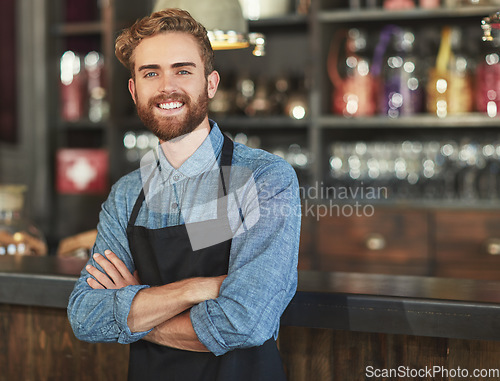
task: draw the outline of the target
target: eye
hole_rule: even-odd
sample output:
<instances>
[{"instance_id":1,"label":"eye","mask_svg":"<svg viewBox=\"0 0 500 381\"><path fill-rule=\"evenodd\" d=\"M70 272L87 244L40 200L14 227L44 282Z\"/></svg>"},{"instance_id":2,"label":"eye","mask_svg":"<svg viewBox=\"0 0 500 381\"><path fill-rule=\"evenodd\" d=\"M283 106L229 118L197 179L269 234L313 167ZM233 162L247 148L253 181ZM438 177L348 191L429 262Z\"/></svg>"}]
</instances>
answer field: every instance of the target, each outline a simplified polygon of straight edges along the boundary
<instances>
[{"instance_id":1,"label":"eye","mask_svg":"<svg viewBox=\"0 0 500 381\"><path fill-rule=\"evenodd\" d=\"M157 76L157 73L153 72L149 72L145 74L144 77L147 78Z\"/></svg>"},{"instance_id":2,"label":"eye","mask_svg":"<svg viewBox=\"0 0 500 381\"><path fill-rule=\"evenodd\" d=\"M178 73L178 74L185 75L192 74L187 70L180 70Z\"/></svg>"}]
</instances>

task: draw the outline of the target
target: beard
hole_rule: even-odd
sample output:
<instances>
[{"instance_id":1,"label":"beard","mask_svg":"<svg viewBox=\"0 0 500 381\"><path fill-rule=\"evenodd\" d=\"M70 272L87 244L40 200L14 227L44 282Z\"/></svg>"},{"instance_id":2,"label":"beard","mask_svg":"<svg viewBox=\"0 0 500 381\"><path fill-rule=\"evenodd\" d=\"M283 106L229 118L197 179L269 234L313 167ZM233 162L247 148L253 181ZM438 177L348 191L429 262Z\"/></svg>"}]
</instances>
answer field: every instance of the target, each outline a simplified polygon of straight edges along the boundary
<instances>
[{"instance_id":1,"label":"beard","mask_svg":"<svg viewBox=\"0 0 500 381\"><path fill-rule=\"evenodd\" d=\"M208 114L208 107L209 101L208 92L206 91L201 93L196 101L192 102L190 98L185 94L173 93L169 95L159 95L149 100L147 104L143 104L136 98L137 113L143 124L162 141L168 141L190 133L200 125ZM154 110L158 104L167 100L182 102L187 111L186 116L161 116L155 115Z\"/></svg>"}]
</instances>

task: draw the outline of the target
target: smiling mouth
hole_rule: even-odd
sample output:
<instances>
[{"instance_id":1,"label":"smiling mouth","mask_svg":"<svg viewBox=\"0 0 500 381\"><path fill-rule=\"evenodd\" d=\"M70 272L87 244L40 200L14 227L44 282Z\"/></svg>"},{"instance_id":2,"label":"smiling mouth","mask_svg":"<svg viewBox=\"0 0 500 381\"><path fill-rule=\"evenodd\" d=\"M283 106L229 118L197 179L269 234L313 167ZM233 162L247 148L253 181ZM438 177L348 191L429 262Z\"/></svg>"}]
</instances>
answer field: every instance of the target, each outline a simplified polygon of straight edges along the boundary
<instances>
[{"instance_id":1,"label":"smiling mouth","mask_svg":"<svg viewBox=\"0 0 500 381\"><path fill-rule=\"evenodd\" d=\"M182 102L174 101L176 102L165 102L157 104L157 105L160 109L167 110L179 109L180 108L185 104Z\"/></svg>"}]
</instances>

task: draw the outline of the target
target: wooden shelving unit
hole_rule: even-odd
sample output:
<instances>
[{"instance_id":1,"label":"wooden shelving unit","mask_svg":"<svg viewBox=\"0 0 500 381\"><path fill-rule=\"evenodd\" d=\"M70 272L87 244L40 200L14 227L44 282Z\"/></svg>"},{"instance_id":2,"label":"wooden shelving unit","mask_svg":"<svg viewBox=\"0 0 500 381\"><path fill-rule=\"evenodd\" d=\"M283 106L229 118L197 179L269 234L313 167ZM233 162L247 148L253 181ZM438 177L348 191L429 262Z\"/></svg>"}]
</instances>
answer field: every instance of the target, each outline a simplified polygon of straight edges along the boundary
<instances>
[{"instance_id":1,"label":"wooden shelving unit","mask_svg":"<svg viewBox=\"0 0 500 381\"><path fill-rule=\"evenodd\" d=\"M363 8L359 9L338 8L335 1L321 0L313 1L308 15L291 14L283 17L248 22L250 31L265 33L267 40L267 55L260 58L252 57L250 51L216 53L216 63L223 77L246 72L257 76L261 74L272 76L283 74L303 76L307 85L309 108L306 118L298 120L279 115L249 117L240 115L215 116L222 129L234 134L241 132L259 136L262 141L279 142L284 145L298 143L311 154L310 166L299 171L303 187L323 183L328 175L327 151L330 143L357 135L356 139L363 140L366 132L402 139L410 133L412 137L446 134L466 136L488 133L494 134L500 125L500 118L490 118L484 114L475 113L439 118L426 114L394 119L381 116L349 118L331 114L329 109L331 86L325 67L330 39L336 28L368 25L377 28L389 23L408 23L417 28L429 25L452 24L457 22L466 24L477 23L484 17L497 10L492 6L472 6L455 8L419 9L396 11ZM66 143L66 135L86 133L96 136L97 143L110 152L111 184L132 168L125 160L122 138L127 131L142 132L144 128L138 119L126 88L127 72L114 57L114 40L119 30L147 13L151 6L150 2L143 3L128 1L118 4L116 0L103 1L99 19L77 22L65 22L60 5L69 0L58 0L48 12L47 31L51 41L47 56L49 72L49 114L51 163L55 151ZM110 119L94 124L86 119L70 123L61 121L59 117L58 83L58 60L67 41L75 38L89 41L98 46L105 57L110 105ZM88 200L83 196L59 196L52 188L54 215L50 217L54 241L70 233L77 233L81 225L65 222L66 231L53 226L62 222L68 210L75 215L73 222L89 213L89 203L96 210L85 226L92 226L97 218L96 213L104 196ZM403 210L409 206L419 209L439 209L440 203L425 202L421 200L389 201L381 206ZM490 203L452 203L444 207L471 210L489 208Z\"/></svg>"}]
</instances>

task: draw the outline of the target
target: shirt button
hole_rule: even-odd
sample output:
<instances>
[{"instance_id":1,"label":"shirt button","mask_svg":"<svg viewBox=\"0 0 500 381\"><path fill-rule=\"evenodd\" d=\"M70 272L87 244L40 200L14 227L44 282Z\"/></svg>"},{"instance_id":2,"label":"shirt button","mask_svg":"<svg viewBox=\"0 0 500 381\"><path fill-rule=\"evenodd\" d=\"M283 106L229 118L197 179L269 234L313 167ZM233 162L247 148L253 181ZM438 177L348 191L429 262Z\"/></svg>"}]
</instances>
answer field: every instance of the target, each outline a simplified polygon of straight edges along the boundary
<instances>
[{"instance_id":1,"label":"shirt button","mask_svg":"<svg viewBox=\"0 0 500 381\"><path fill-rule=\"evenodd\" d=\"M178 208L178 204L174 202L175 203L172 203L171 207L172 205L172 209L177 209Z\"/></svg>"},{"instance_id":2,"label":"shirt button","mask_svg":"<svg viewBox=\"0 0 500 381\"><path fill-rule=\"evenodd\" d=\"M180 176L178 175L174 175L173 177L174 181L178 181L180 178Z\"/></svg>"}]
</instances>

